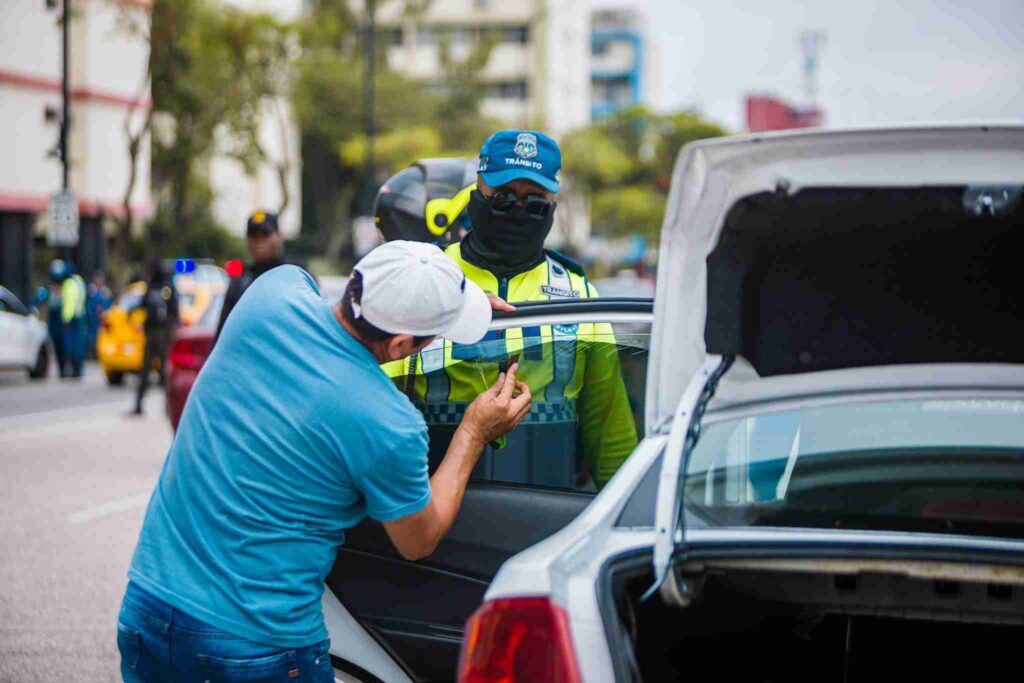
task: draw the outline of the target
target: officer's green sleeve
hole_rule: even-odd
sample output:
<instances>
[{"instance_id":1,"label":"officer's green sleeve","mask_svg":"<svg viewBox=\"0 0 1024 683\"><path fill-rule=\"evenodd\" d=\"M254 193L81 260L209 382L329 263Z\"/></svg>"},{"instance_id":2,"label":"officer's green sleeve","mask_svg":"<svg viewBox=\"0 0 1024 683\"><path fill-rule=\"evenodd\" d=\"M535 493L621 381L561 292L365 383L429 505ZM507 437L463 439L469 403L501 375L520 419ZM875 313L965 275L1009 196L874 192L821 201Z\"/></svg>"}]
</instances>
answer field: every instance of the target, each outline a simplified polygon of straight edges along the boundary
<instances>
[{"instance_id":1,"label":"officer's green sleeve","mask_svg":"<svg viewBox=\"0 0 1024 683\"><path fill-rule=\"evenodd\" d=\"M594 324L595 333L592 337L583 341L585 357L583 385L579 400L579 425L585 454L593 477L600 490L630 455L638 443L637 431L621 369L615 338L610 323Z\"/></svg>"}]
</instances>

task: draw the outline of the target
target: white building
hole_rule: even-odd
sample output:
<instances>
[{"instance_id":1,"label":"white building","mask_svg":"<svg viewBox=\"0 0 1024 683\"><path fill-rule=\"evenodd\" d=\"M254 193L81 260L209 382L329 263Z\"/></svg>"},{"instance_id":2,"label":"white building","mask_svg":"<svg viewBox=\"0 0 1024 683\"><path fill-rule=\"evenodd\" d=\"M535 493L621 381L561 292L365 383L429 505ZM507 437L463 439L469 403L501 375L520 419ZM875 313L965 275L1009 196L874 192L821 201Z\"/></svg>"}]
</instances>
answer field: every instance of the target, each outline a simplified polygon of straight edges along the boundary
<instances>
[{"instance_id":1,"label":"white building","mask_svg":"<svg viewBox=\"0 0 1024 683\"><path fill-rule=\"evenodd\" d=\"M80 243L72 255L82 273L106 264L103 216L122 216L129 169L125 123L130 114L140 118L151 105L145 74L149 49L144 39L125 30L125 22L135 20L148 22L149 0L74 0L70 39L71 130L69 140L70 173L69 185L77 194L81 219ZM58 145L62 85L60 6L49 10L43 0L4 0L0 28L0 148L5 162L0 165L0 283L24 297L33 284L30 280L33 248L45 248L43 221L49 196L62 188L61 163L47 153ZM130 201L133 217L140 218L150 210L149 139L143 141L138 161L138 177Z\"/></svg>"},{"instance_id":2,"label":"white building","mask_svg":"<svg viewBox=\"0 0 1024 683\"><path fill-rule=\"evenodd\" d=\"M379 3L377 20L382 40L386 41L389 67L410 77L430 83L440 83L442 76L438 56L440 35L445 35L456 59L465 57L484 31L493 32L499 39L480 77L489 90L482 107L484 114L504 121L510 126L541 129L556 137L573 128L586 125L590 119L590 0L521 0L514 2L491 0L434 0L421 17L402 16L402 3ZM352 5L357 12L363 12L362 0L353 0Z\"/></svg>"}]
</instances>

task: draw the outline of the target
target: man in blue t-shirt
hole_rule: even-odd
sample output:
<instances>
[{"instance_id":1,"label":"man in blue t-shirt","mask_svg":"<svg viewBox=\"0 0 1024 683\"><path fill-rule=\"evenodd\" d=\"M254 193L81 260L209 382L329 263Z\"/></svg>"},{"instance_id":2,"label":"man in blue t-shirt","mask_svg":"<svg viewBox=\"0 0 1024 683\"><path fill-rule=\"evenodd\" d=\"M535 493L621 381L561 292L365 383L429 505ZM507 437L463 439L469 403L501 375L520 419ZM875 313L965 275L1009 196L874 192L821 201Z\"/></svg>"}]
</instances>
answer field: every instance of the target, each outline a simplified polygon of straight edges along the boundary
<instances>
[{"instance_id":1,"label":"man in blue t-shirt","mask_svg":"<svg viewBox=\"0 0 1024 683\"><path fill-rule=\"evenodd\" d=\"M436 246L411 242L391 242L376 249L357 264L342 300L333 306L322 299L312 277L296 266L281 266L258 278L240 299L192 390L178 430L150 502L128 574L130 579L117 627L125 681L250 680L256 668L267 674L258 680L333 681L321 603L323 585L347 530L368 516L381 521L401 556L414 561L430 554L455 520L470 474L486 443L512 430L528 414L530 389L515 379L515 365L469 407L440 468L427 478L427 431L422 416L378 366L419 352L439 334L460 343L476 343L486 332L493 304Z\"/></svg>"}]
</instances>

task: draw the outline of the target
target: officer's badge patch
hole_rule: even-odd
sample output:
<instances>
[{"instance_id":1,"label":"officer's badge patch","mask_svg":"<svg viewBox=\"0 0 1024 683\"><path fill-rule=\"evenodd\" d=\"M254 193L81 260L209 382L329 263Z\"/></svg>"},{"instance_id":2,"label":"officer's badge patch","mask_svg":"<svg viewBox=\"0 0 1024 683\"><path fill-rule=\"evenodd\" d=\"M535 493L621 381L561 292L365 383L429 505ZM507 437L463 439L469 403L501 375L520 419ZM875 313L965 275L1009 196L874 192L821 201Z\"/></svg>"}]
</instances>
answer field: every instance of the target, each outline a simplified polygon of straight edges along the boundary
<instances>
[{"instance_id":1,"label":"officer's badge patch","mask_svg":"<svg viewBox=\"0 0 1024 683\"><path fill-rule=\"evenodd\" d=\"M571 324L565 325L561 324L557 324L553 326L556 333L563 335L575 335L579 328L579 324Z\"/></svg>"},{"instance_id":2,"label":"officer's badge patch","mask_svg":"<svg viewBox=\"0 0 1024 683\"><path fill-rule=\"evenodd\" d=\"M542 285L541 288L542 293L546 294L553 297L570 298L580 298L580 292L576 290L554 287L547 285Z\"/></svg>"},{"instance_id":3,"label":"officer's badge patch","mask_svg":"<svg viewBox=\"0 0 1024 683\"><path fill-rule=\"evenodd\" d=\"M520 157L525 158L531 158L537 156L537 139L535 135L528 133L520 133L517 138L516 144L513 151Z\"/></svg>"}]
</instances>

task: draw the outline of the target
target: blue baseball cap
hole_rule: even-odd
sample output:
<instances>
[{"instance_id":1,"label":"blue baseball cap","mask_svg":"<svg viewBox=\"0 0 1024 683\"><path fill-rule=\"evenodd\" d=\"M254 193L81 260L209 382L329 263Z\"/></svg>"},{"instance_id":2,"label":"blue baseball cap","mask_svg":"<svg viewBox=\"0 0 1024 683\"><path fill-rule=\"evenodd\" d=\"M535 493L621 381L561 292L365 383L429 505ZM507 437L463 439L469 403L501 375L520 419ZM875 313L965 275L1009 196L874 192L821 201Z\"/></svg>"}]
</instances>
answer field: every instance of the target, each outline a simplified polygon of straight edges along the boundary
<instances>
[{"instance_id":1,"label":"blue baseball cap","mask_svg":"<svg viewBox=\"0 0 1024 683\"><path fill-rule=\"evenodd\" d=\"M534 131L504 130L493 134L481 147L478 171L488 186L498 187L516 179L531 180L550 192L559 192L558 174L562 164L561 152L557 142L543 133Z\"/></svg>"}]
</instances>

